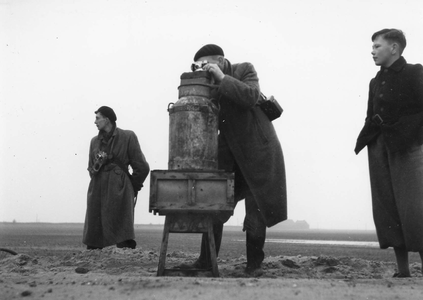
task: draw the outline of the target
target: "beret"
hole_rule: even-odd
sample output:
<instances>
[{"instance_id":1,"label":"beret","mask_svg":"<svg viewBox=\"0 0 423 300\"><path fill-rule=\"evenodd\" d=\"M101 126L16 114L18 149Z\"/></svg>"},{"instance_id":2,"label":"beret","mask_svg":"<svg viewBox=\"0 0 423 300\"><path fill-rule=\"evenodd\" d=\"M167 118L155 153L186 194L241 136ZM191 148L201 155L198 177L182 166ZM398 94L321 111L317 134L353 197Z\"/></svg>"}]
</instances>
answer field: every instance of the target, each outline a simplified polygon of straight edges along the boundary
<instances>
[{"instance_id":1,"label":"beret","mask_svg":"<svg viewBox=\"0 0 423 300\"><path fill-rule=\"evenodd\" d=\"M198 61L199 58L207 56L219 55L224 56L224 52L223 52L222 48L214 44L207 44L198 50L194 57L194 61Z\"/></svg>"},{"instance_id":2,"label":"beret","mask_svg":"<svg viewBox=\"0 0 423 300\"><path fill-rule=\"evenodd\" d=\"M108 118L112 123L116 122L117 118L115 113L112 108L111 108L107 106L101 106L96 112L95 110L96 115L97 113L101 113L104 116Z\"/></svg>"}]
</instances>

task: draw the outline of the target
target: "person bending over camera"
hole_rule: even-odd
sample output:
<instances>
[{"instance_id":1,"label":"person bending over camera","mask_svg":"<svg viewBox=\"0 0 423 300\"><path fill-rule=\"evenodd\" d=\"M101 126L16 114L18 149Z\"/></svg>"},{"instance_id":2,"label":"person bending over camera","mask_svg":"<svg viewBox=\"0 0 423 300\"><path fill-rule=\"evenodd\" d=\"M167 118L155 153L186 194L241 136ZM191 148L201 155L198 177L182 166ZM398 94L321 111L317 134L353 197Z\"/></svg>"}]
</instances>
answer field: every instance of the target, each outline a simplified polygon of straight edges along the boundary
<instances>
[{"instance_id":1,"label":"person bending over camera","mask_svg":"<svg viewBox=\"0 0 423 300\"><path fill-rule=\"evenodd\" d=\"M257 74L252 63L231 64L224 56L224 52L218 45L208 44L199 49L194 57L194 62L212 75L214 83L217 87L211 90L211 97L219 103L218 169L235 173L235 202L245 199L246 214L243 225L243 229L246 233L247 273L259 275L264 257L264 247L267 228L287 219L287 201L284 159L281 146L272 123L258 105L260 97L260 89ZM200 258L193 264L185 267L206 268L210 267L210 257L207 253L208 244L207 237L203 234ZM223 225L228 219L217 216L214 228L217 255L218 254L222 237Z\"/></svg>"}]
</instances>

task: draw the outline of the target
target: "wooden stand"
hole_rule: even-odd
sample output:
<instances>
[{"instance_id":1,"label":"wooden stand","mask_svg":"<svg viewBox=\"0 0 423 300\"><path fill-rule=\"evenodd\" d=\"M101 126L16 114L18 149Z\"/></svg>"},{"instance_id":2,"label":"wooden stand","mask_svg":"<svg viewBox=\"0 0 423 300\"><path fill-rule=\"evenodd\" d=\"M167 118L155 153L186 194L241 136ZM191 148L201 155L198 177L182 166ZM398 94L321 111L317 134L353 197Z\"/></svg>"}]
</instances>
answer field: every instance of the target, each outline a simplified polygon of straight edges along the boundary
<instances>
[{"instance_id":1,"label":"wooden stand","mask_svg":"<svg viewBox=\"0 0 423 300\"><path fill-rule=\"evenodd\" d=\"M219 274L217 262L215 242L214 238L212 218L210 214L177 213L176 213L166 215L166 216L160 253L157 276L183 275L194 276L201 274L202 275L210 275L213 277L219 277ZM166 269L165 264L169 237L169 233L206 233L208 237L208 241L211 260L211 269Z\"/></svg>"},{"instance_id":2,"label":"wooden stand","mask_svg":"<svg viewBox=\"0 0 423 300\"><path fill-rule=\"evenodd\" d=\"M216 215L230 217L233 213L235 204L234 199L234 173L228 173L216 170L212 171L192 170L151 170L150 187L150 212L157 214L166 216L158 266L157 276L167 276L172 275L187 276L206 275L215 277L219 277L216 255L216 250L213 229L213 219ZM211 260L211 268L206 270L202 269L190 269L186 270L181 268L166 269L165 264L169 237L169 233L199 233L206 234L209 244L208 250Z\"/></svg>"}]
</instances>

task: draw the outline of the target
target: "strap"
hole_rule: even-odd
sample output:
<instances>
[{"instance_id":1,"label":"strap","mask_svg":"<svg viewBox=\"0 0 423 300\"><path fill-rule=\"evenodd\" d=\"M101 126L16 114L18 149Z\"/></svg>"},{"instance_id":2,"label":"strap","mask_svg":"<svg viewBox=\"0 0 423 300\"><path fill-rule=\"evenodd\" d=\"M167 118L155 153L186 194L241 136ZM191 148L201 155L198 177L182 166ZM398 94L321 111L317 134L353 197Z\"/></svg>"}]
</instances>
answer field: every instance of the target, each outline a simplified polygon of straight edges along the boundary
<instances>
[{"instance_id":1,"label":"strap","mask_svg":"<svg viewBox=\"0 0 423 300\"><path fill-rule=\"evenodd\" d=\"M110 159L110 163L114 163L115 164L125 172L125 174L127 174L130 180L132 176L131 173L130 175L127 165L125 168L125 166L119 159L114 156L113 156L111 160Z\"/></svg>"}]
</instances>

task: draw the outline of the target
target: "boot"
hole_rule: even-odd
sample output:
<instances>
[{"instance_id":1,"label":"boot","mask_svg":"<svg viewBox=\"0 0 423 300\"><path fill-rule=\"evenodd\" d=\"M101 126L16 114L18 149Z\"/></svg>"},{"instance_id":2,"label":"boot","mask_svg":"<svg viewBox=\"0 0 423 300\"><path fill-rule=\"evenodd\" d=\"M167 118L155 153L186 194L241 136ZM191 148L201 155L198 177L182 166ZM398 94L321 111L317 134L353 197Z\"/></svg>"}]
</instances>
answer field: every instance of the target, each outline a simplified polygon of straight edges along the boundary
<instances>
[{"instance_id":1,"label":"boot","mask_svg":"<svg viewBox=\"0 0 423 300\"><path fill-rule=\"evenodd\" d=\"M131 239L129 240L127 240L116 244L117 248L126 248L135 249L136 247L136 241Z\"/></svg>"},{"instance_id":2,"label":"boot","mask_svg":"<svg viewBox=\"0 0 423 300\"><path fill-rule=\"evenodd\" d=\"M200 254L199 258L191 264L181 264L175 268L182 269L211 269L212 265L211 264L211 260L209 250L209 245L207 233L203 233ZM218 255L220 248L223 232L223 224L224 223L221 222L213 224L214 240L215 238L216 257Z\"/></svg>"}]
</instances>

